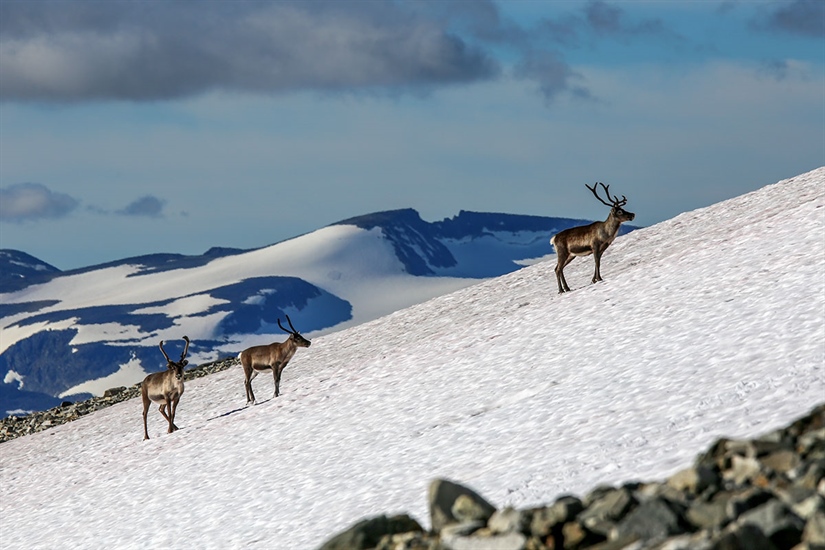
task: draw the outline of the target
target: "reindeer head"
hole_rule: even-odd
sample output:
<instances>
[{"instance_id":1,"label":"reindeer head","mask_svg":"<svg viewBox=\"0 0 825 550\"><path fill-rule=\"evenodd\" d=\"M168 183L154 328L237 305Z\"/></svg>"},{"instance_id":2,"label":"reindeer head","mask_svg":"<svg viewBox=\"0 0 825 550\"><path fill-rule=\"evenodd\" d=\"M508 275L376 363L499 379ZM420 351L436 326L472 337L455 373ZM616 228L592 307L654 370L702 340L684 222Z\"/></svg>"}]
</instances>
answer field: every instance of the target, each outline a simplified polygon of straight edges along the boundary
<instances>
[{"instance_id":1,"label":"reindeer head","mask_svg":"<svg viewBox=\"0 0 825 550\"><path fill-rule=\"evenodd\" d=\"M167 361L167 368L174 370L175 376L178 380L182 379L184 369L188 362L185 358L188 352L190 341L187 336L183 336L182 340L185 340L186 344L179 361L175 362L170 359L163 348L164 341L160 341L160 349Z\"/></svg>"},{"instance_id":2,"label":"reindeer head","mask_svg":"<svg viewBox=\"0 0 825 550\"><path fill-rule=\"evenodd\" d=\"M627 201L626 197L623 195L621 200L614 196L612 198L609 192L609 185L606 185L598 181L592 188L586 184L585 185L602 204L611 207L611 215L620 222L631 221L635 218L635 214L625 210L623 208ZM596 185L600 185L604 190L607 197L611 202L606 202L597 194Z\"/></svg>"},{"instance_id":3,"label":"reindeer head","mask_svg":"<svg viewBox=\"0 0 825 550\"><path fill-rule=\"evenodd\" d=\"M296 330L294 328L288 315L286 315L286 319L288 323L291 330L288 330L282 326L279 317L278 320L278 325L284 332L288 333L295 344L299 347L304 347L308 348L311 344L311 342L305 338Z\"/></svg>"}]
</instances>

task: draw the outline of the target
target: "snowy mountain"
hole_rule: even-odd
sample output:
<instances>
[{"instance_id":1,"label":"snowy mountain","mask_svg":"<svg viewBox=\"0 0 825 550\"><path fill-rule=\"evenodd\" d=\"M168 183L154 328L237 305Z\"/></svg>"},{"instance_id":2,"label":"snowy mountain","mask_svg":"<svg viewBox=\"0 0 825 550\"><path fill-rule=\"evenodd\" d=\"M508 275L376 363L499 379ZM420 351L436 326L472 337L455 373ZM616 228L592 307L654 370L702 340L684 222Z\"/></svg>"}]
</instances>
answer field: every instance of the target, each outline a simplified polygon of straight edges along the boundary
<instances>
[{"instance_id":1,"label":"snowy mountain","mask_svg":"<svg viewBox=\"0 0 825 550\"><path fill-rule=\"evenodd\" d=\"M549 237L560 230L587 221L558 218L465 212L440 222L428 223L410 209L376 213L346 220L300 237L256 250L212 249L202 256L156 254L120 260L64 273L23 253L3 250L0 259L5 267L0 278L0 375L0 411L41 410L69 400L102 394L107 388L138 383L146 374L166 366L156 346L161 339L176 339L186 334L194 341L190 351L193 364L236 353L249 345L284 339L276 320L289 313L299 331L313 337L367 321L445 293L521 268L523 262L550 254Z\"/></svg>"},{"instance_id":2,"label":"snowy mountain","mask_svg":"<svg viewBox=\"0 0 825 550\"><path fill-rule=\"evenodd\" d=\"M606 256L605 282L590 286L591 262L576 260L565 271L574 292L556 294L552 261L545 261L356 326L313 339L312 348L300 350L283 374L280 397L268 400L272 379L260 376L253 383L263 402L247 408L240 367L188 382L177 414L178 431L169 435L157 410L150 411L149 441L142 441L141 403L131 400L55 428L0 444L0 506L4 545L9 548L100 547L260 548L315 549L323 540L364 517L405 511L427 526L426 487L433 477L453 479L474 488L496 505L523 508L568 493L580 495L599 484L663 478L688 465L719 436L746 438L783 426L821 402L825 386L825 167L618 238ZM327 230L367 238L372 234L350 225ZM109 293L102 276L98 293ZM196 276L186 282L198 289Z\"/></svg>"}]
</instances>

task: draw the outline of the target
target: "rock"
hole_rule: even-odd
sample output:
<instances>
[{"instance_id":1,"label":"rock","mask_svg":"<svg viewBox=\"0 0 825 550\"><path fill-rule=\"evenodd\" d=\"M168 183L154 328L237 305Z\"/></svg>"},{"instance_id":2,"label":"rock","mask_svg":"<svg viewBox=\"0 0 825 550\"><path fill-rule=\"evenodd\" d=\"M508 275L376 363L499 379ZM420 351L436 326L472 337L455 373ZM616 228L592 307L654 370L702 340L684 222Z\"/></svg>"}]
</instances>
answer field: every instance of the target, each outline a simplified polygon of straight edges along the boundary
<instances>
[{"instance_id":1,"label":"rock","mask_svg":"<svg viewBox=\"0 0 825 550\"><path fill-rule=\"evenodd\" d=\"M422 532L410 532L390 535L385 535L376 547L376 550L444 550L438 540L429 534Z\"/></svg>"},{"instance_id":2,"label":"rock","mask_svg":"<svg viewBox=\"0 0 825 550\"><path fill-rule=\"evenodd\" d=\"M471 520L477 520L486 523L495 511L495 507L490 504L479 495L470 489L456 483L442 479L436 479L431 482L429 489L429 506L432 530L439 533L446 525ZM457 518L454 512L458 512L462 519Z\"/></svg>"},{"instance_id":3,"label":"rock","mask_svg":"<svg viewBox=\"0 0 825 550\"><path fill-rule=\"evenodd\" d=\"M710 548L713 550L779 550L762 532L757 525L750 524L734 525L719 537Z\"/></svg>"},{"instance_id":4,"label":"rock","mask_svg":"<svg viewBox=\"0 0 825 550\"><path fill-rule=\"evenodd\" d=\"M731 458L731 467L723 473L724 479L732 481L737 485L742 485L746 482L755 478L761 472L761 464L756 458L733 455Z\"/></svg>"},{"instance_id":5,"label":"rock","mask_svg":"<svg viewBox=\"0 0 825 550\"><path fill-rule=\"evenodd\" d=\"M723 525L727 523L726 502L707 502L699 501L690 506L686 513L686 519L695 527L701 529L709 529L714 527Z\"/></svg>"},{"instance_id":6,"label":"rock","mask_svg":"<svg viewBox=\"0 0 825 550\"><path fill-rule=\"evenodd\" d=\"M587 547L606 541L606 535L593 532L585 528L580 524L576 522L570 522L562 525L562 542L563 548L567 549Z\"/></svg>"},{"instance_id":7,"label":"rock","mask_svg":"<svg viewBox=\"0 0 825 550\"><path fill-rule=\"evenodd\" d=\"M825 475L825 460L816 460L806 465L800 465L800 469L804 472L798 479L796 484L805 489L815 490L819 491L819 487ZM825 497L825 492L822 493Z\"/></svg>"},{"instance_id":8,"label":"rock","mask_svg":"<svg viewBox=\"0 0 825 550\"><path fill-rule=\"evenodd\" d=\"M811 545L817 545L825 547L825 513L821 512L816 512L807 522L802 537L803 541Z\"/></svg>"},{"instance_id":9,"label":"rock","mask_svg":"<svg viewBox=\"0 0 825 550\"><path fill-rule=\"evenodd\" d=\"M669 486L679 491L688 491L693 494L700 494L708 488L718 483L718 476L714 470L706 466L700 464L693 467L682 470L669 478L667 482Z\"/></svg>"},{"instance_id":10,"label":"rock","mask_svg":"<svg viewBox=\"0 0 825 550\"><path fill-rule=\"evenodd\" d=\"M529 534L532 514L528 512L515 509L510 506L504 509L495 511L488 521L487 527L495 534L500 534L514 532L525 534Z\"/></svg>"},{"instance_id":11,"label":"rock","mask_svg":"<svg viewBox=\"0 0 825 550\"><path fill-rule=\"evenodd\" d=\"M818 513L825 513L825 499L815 494L797 503L792 504L791 509L796 515L805 520L809 519Z\"/></svg>"},{"instance_id":12,"label":"rock","mask_svg":"<svg viewBox=\"0 0 825 550\"><path fill-rule=\"evenodd\" d=\"M126 386L120 386L122 387L111 388L104 391L103 397L106 398L117 396L117 395L126 390Z\"/></svg>"},{"instance_id":13,"label":"rock","mask_svg":"<svg viewBox=\"0 0 825 550\"><path fill-rule=\"evenodd\" d=\"M419 523L407 515L399 515L394 517L380 516L360 521L348 529L330 539L321 546L318 550L365 550L375 548L385 536L398 533L419 532L423 531Z\"/></svg>"},{"instance_id":14,"label":"rock","mask_svg":"<svg viewBox=\"0 0 825 550\"><path fill-rule=\"evenodd\" d=\"M825 438L825 428L821 428L819 429L810 431L799 437L797 445L798 449L801 453L807 454L818 449L822 449Z\"/></svg>"},{"instance_id":15,"label":"rock","mask_svg":"<svg viewBox=\"0 0 825 550\"><path fill-rule=\"evenodd\" d=\"M735 519L749 510L753 509L771 500L774 495L768 491L760 488L748 489L737 495L732 497L728 502L726 506L726 513L729 519Z\"/></svg>"},{"instance_id":16,"label":"rock","mask_svg":"<svg viewBox=\"0 0 825 550\"><path fill-rule=\"evenodd\" d=\"M604 520L614 520L621 517L631 509L636 506L638 502L628 490L623 488L612 490L604 494L601 498L595 499L589 507L580 514L579 519L586 526L590 528Z\"/></svg>"},{"instance_id":17,"label":"rock","mask_svg":"<svg viewBox=\"0 0 825 550\"><path fill-rule=\"evenodd\" d=\"M620 538L607 541L589 547L589 550L639 550L645 547L639 544L639 537L634 535L629 535Z\"/></svg>"},{"instance_id":18,"label":"rock","mask_svg":"<svg viewBox=\"0 0 825 550\"><path fill-rule=\"evenodd\" d=\"M618 539L628 536L635 536L644 541L655 541L664 539L669 536L679 534L685 531L680 522L680 518L663 499L654 499L641 504L617 524L610 539Z\"/></svg>"},{"instance_id":19,"label":"rock","mask_svg":"<svg viewBox=\"0 0 825 550\"><path fill-rule=\"evenodd\" d=\"M760 459L762 465L772 469L775 472L786 473L798 466L800 461L799 457L794 451L787 449L774 452Z\"/></svg>"},{"instance_id":20,"label":"rock","mask_svg":"<svg viewBox=\"0 0 825 550\"><path fill-rule=\"evenodd\" d=\"M449 533L449 527L442 534L441 542L445 550L524 550L527 539L520 533L511 533L488 536L459 536Z\"/></svg>"},{"instance_id":21,"label":"rock","mask_svg":"<svg viewBox=\"0 0 825 550\"><path fill-rule=\"evenodd\" d=\"M737 524L751 524L759 527L763 534L769 538L773 544L780 548L791 548L802 540L802 533L805 526L804 522L779 500L772 500L760 506L746 512L737 520Z\"/></svg>"},{"instance_id":22,"label":"rock","mask_svg":"<svg viewBox=\"0 0 825 550\"><path fill-rule=\"evenodd\" d=\"M476 498L472 497L467 494L461 494L456 499L451 509L453 517L462 523L476 521L484 521L490 517L491 511L486 502L480 501ZM492 512L496 511L493 507Z\"/></svg>"},{"instance_id":23,"label":"rock","mask_svg":"<svg viewBox=\"0 0 825 550\"><path fill-rule=\"evenodd\" d=\"M541 538L553 533L560 534L561 529L563 524L568 522L575 518L584 508L582 501L575 497L571 496L563 496L556 500L556 502L551 506L534 510L530 530L533 536Z\"/></svg>"}]
</instances>

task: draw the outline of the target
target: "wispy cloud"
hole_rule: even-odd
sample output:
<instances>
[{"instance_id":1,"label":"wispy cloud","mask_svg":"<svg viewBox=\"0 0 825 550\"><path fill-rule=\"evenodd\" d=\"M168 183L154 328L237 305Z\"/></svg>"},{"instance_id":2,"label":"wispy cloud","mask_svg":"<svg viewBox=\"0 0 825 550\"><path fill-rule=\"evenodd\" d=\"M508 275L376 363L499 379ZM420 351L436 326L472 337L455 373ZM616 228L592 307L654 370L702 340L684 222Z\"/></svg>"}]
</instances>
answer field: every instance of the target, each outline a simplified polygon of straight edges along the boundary
<instances>
[{"instance_id":1,"label":"wispy cloud","mask_svg":"<svg viewBox=\"0 0 825 550\"><path fill-rule=\"evenodd\" d=\"M576 80L583 81L582 77L577 73L557 54L551 51L527 52L522 62L515 67L514 73L516 77L532 80L536 82L541 93L546 101L550 102L563 92L568 92L577 97L582 98L593 99L592 93L584 86L576 84Z\"/></svg>"},{"instance_id":2,"label":"wispy cloud","mask_svg":"<svg viewBox=\"0 0 825 550\"><path fill-rule=\"evenodd\" d=\"M759 28L766 28L771 30L812 37L825 37L825 3L821 0L795 0L789 3L781 5L770 12L764 20L758 20L755 25Z\"/></svg>"},{"instance_id":3,"label":"wispy cloud","mask_svg":"<svg viewBox=\"0 0 825 550\"><path fill-rule=\"evenodd\" d=\"M654 37L676 43L684 41L682 36L670 28L660 18L645 18L633 20L621 6L600 0L594 0L587 3L579 10L556 17L544 19L538 27L538 33L544 38L564 47L578 47L587 41L608 38L623 42L627 42L637 38Z\"/></svg>"},{"instance_id":4,"label":"wispy cloud","mask_svg":"<svg viewBox=\"0 0 825 550\"><path fill-rule=\"evenodd\" d=\"M77 208L79 201L69 195L52 191L44 185L37 183L21 183L4 188L0 188L0 221L17 223L42 219L51 219L64 217Z\"/></svg>"},{"instance_id":5,"label":"wispy cloud","mask_svg":"<svg viewBox=\"0 0 825 550\"><path fill-rule=\"evenodd\" d=\"M137 199L129 204L123 209L116 212L118 214L128 216L157 218L162 217L164 208L166 201L150 195L145 196Z\"/></svg>"}]
</instances>

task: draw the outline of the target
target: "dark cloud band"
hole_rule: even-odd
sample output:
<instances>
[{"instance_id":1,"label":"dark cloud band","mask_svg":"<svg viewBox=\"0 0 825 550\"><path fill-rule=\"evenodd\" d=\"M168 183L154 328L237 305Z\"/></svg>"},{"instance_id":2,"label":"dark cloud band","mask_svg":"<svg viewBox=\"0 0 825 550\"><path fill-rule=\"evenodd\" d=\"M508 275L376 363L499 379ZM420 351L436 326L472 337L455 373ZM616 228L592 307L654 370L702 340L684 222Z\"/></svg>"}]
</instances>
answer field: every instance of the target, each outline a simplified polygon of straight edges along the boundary
<instances>
[{"instance_id":1,"label":"dark cloud band","mask_svg":"<svg viewBox=\"0 0 825 550\"><path fill-rule=\"evenodd\" d=\"M418 88L486 79L496 75L499 66L481 50L439 25L436 21L407 12L393 3L346 3L356 8L344 10L334 3L234 3L212 2L141 3L90 3L65 1L56 2L0 3L0 100L30 101L155 100L182 97L216 89L268 93L310 89L322 91Z\"/></svg>"}]
</instances>

